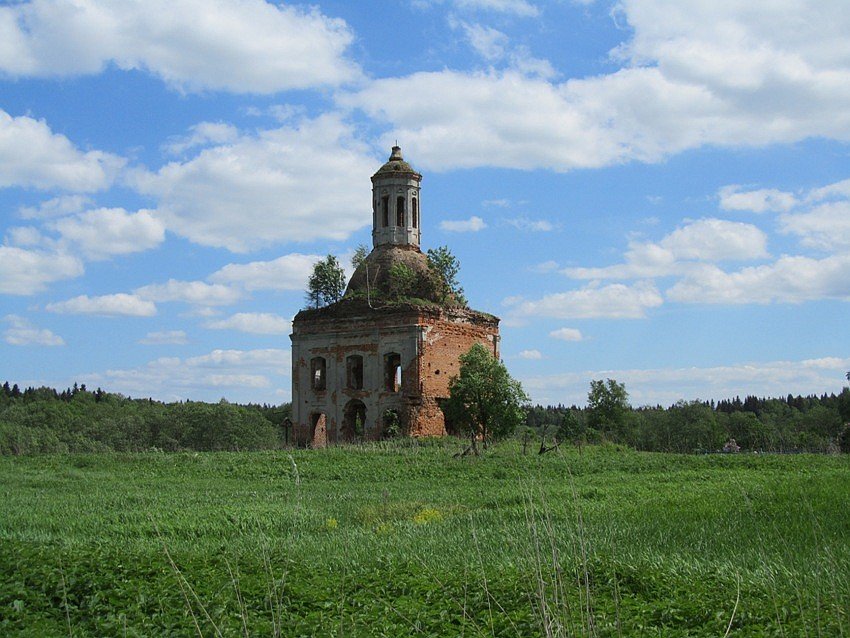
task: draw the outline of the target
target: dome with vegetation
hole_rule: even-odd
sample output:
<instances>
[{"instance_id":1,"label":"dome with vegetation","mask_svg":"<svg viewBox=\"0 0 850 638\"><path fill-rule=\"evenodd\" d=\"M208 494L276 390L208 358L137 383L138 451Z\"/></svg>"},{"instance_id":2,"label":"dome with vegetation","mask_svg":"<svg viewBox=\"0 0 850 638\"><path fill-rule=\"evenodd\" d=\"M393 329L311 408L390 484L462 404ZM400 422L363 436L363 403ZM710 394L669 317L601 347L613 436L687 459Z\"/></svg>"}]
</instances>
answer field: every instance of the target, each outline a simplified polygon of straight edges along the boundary
<instances>
[{"instance_id":1,"label":"dome with vegetation","mask_svg":"<svg viewBox=\"0 0 850 638\"><path fill-rule=\"evenodd\" d=\"M442 271L432 259L435 256L423 254L417 247L408 245L380 245L373 250L357 267L348 284L345 294L346 298L362 297L377 302L390 302L416 301L446 306L466 306L461 290L453 288Z\"/></svg>"},{"instance_id":2,"label":"dome with vegetation","mask_svg":"<svg viewBox=\"0 0 850 638\"><path fill-rule=\"evenodd\" d=\"M394 146L389 160L382 166L378 170L373 177L382 176L389 173L403 173L414 174L421 180L422 176L407 162L402 157L400 146Z\"/></svg>"}]
</instances>

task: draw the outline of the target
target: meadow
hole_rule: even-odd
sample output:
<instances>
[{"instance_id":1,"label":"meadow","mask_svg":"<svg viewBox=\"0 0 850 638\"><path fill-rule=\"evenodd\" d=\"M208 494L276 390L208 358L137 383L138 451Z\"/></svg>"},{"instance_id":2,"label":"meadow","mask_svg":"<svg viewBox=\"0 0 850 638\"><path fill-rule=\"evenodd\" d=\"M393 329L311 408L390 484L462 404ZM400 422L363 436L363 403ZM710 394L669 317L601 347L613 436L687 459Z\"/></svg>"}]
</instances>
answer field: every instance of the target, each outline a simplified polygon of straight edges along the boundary
<instances>
[{"instance_id":1,"label":"meadow","mask_svg":"<svg viewBox=\"0 0 850 638\"><path fill-rule=\"evenodd\" d=\"M405 441L315 450L201 453L78 454L0 458L0 635L7 636L714 636L850 636L850 458L846 455L680 455L638 452L615 446L564 447L545 455L523 454L517 442L501 443L481 458L452 458L459 441Z\"/></svg>"}]
</instances>

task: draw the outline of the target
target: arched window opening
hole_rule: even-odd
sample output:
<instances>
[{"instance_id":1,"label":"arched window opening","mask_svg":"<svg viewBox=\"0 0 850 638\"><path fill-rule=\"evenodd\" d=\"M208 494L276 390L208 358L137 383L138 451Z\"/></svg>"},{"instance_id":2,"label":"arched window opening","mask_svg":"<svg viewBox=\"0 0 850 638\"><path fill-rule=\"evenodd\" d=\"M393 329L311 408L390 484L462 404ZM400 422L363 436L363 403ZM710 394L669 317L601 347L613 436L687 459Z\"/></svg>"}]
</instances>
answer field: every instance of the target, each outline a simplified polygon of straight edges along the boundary
<instances>
[{"instance_id":1,"label":"arched window opening","mask_svg":"<svg viewBox=\"0 0 850 638\"><path fill-rule=\"evenodd\" d=\"M401 389L402 374L401 365L401 359L399 353L389 353L384 356L384 379L386 392L399 392Z\"/></svg>"},{"instance_id":2,"label":"arched window opening","mask_svg":"<svg viewBox=\"0 0 850 638\"><path fill-rule=\"evenodd\" d=\"M383 227L389 227L389 195L384 195L381 200L382 222Z\"/></svg>"},{"instance_id":3,"label":"arched window opening","mask_svg":"<svg viewBox=\"0 0 850 638\"><path fill-rule=\"evenodd\" d=\"M363 357L360 355L349 355L346 360L347 382L347 387L350 389L359 390L363 388Z\"/></svg>"},{"instance_id":4,"label":"arched window opening","mask_svg":"<svg viewBox=\"0 0 850 638\"><path fill-rule=\"evenodd\" d=\"M344 441L353 441L362 439L365 433L366 417L366 408L362 401L354 399L346 404L344 411L343 424L341 433Z\"/></svg>"},{"instance_id":5,"label":"arched window opening","mask_svg":"<svg viewBox=\"0 0 850 638\"><path fill-rule=\"evenodd\" d=\"M316 357L311 360L311 389L318 391L326 390L326 360L322 357Z\"/></svg>"},{"instance_id":6,"label":"arched window opening","mask_svg":"<svg viewBox=\"0 0 850 638\"><path fill-rule=\"evenodd\" d=\"M402 227L405 225L404 220L404 208L405 200L404 196L398 196L396 206L397 221L396 225Z\"/></svg>"},{"instance_id":7,"label":"arched window opening","mask_svg":"<svg viewBox=\"0 0 850 638\"><path fill-rule=\"evenodd\" d=\"M418 199L413 197L412 202L412 228L418 228Z\"/></svg>"}]
</instances>

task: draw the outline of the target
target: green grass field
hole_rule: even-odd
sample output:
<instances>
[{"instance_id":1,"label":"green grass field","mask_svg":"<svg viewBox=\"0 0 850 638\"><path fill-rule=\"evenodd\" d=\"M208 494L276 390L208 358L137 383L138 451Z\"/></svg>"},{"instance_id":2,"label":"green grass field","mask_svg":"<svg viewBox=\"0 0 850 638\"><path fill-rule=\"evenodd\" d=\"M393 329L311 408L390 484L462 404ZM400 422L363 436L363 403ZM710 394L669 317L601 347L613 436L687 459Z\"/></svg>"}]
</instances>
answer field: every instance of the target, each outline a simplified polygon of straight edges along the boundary
<instances>
[{"instance_id":1,"label":"green grass field","mask_svg":"<svg viewBox=\"0 0 850 638\"><path fill-rule=\"evenodd\" d=\"M725 636L850 636L850 458L818 456L685 456L639 453L612 447L560 450L540 457L508 442L480 458L452 459L459 442L441 441L286 452L80 455L0 459L0 635L62 636L257 635L306 636Z\"/></svg>"}]
</instances>

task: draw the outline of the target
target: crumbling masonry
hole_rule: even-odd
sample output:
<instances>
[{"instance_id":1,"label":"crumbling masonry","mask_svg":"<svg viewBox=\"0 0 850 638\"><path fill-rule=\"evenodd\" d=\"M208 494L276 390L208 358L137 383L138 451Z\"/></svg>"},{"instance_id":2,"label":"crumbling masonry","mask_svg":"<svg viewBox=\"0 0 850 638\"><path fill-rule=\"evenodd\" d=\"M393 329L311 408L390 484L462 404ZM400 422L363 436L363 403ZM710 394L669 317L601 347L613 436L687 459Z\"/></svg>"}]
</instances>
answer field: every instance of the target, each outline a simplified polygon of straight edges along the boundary
<instances>
[{"instance_id":1,"label":"crumbling masonry","mask_svg":"<svg viewBox=\"0 0 850 638\"><path fill-rule=\"evenodd\" d=\"M420 251L420 175L403 158L399 147L395 146L388 161L373 176L373 250L354 273L342 300L327 307L300 311L293 321L292 346L292 415L297 443L317 447L337 442L378 439L394 431L412 436L440 436L452 432L452 424L447 423L440 405L448 396L449 381L459 371L459 356L480 341L499 357L499 318L469 309L438 293L426 256ZM388 297L400 268L409 275L408 280L416 283L407 298Z\"/></svg>"}]
</instances>

